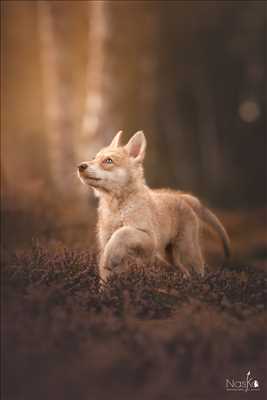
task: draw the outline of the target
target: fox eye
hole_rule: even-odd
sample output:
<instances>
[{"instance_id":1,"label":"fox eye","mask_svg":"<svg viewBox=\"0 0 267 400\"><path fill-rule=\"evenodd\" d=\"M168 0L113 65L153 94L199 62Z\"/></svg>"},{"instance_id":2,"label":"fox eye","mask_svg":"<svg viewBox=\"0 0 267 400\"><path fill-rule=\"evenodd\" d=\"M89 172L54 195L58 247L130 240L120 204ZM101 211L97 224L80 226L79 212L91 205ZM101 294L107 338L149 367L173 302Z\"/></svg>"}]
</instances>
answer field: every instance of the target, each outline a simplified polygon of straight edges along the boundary
<instances>
[{"instance_id":1,"label":"fox eye","mask_svg":"<svg viewBox=\"0 0 267 400\"><path fill-rule=\"evenodd\" d=\"M110 158L106 158L103 162L107 164L112 164L113 162L114 161Z\"/></svg>"}]
</instances>

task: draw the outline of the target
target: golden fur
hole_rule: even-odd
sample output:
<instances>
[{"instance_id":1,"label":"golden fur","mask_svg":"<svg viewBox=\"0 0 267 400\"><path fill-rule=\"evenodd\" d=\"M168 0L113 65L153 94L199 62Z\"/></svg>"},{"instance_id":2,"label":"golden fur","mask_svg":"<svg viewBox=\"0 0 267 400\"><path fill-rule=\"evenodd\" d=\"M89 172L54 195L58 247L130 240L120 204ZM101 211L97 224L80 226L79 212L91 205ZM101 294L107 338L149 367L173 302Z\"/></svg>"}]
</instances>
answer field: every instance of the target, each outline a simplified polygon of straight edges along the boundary
<instances>
[{"instance_id":1,"label":"golden fur","mask_svg":"<svg viewBox=\"0 0 267 400\"><path fill-rule=\"evenodd\" d=\"M114 138L110 145L99 152L94 159L83 163L85 169L77 171L80 179L94 189L100 199L98 211L98 240L100 252L100 276L104 281L113 272L123 271L128 259L132 257L137 261L151 261L156 258L166 263L177 266L188 277L192 268L203 276L204 272L204 262L199 242L199 234L200 220L203 219L212 224L222 238L226 254L229 255L229 239L222 225L215 215L203 207L197 198L185 193L168 189L152 190L145 183L143 171L143 163L146 147L146 140L143 132L137 132L125 146L121 146L121 130Z\"/></svg>"}]
</instances>

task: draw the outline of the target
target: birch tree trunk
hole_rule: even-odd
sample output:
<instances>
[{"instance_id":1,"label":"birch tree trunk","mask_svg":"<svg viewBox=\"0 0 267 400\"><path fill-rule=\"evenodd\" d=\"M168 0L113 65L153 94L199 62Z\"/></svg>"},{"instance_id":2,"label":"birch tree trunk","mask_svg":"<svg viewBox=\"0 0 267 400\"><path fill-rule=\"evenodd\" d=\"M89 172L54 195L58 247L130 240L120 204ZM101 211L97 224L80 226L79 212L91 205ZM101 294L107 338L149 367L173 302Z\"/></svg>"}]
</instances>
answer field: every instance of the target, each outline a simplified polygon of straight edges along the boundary
<instances>
[{"instance_id":1,"label":"birch tree trunk","mask_svg":"<svg viewBox=\"0 0 267 400\"><path fill-rule=\"evenodd\" d=\"M104 82L105 78L104 73L104 65L106 61L105 51L107 34L107 10L108 4L104 1L92 1L88 3L88 17L89 21L88 44L87 90L84 116L82 124L82 134L80 138L80 143L78 143L78 152L81 161L89 158L100 148L104 141L104 135L100 133L101 117L103 117L104 97Z\"/></svg>"},{"instance_id":2,"label":"birch tree trunk","mask_svg":"<svg viewBox=\"0 0 267 400\"><path fill-rule=\"evenodd\" d=\"M136 2L128 1L128 3L107 1L88 1L89 25L88 68L87 72L88 76L86 103L82 129L83 135L79 151L81 160L90 158L103 146L107 145L118 130L123 130L125 135L125 141L137 130L144 129L146 134L156 137L155 126L156 103L157 99L156 86L156 68L157 58L156 51L158 34L157 25L157 15L160 8L148 2Z\"/></svg>"},{"instance_id":3,"label":"birch tree trunk","mask_svg":"<svg viewBox=\"0 0 267 400\"><path fill-rule=\"evenodd\" d=\"M69 176L74 171L76 165L73 148L73 136L74 122L72 94L72 78L69 66L69 52L66 44L67 40L67 32L66 13L64 2L59 1L47 1L39 0L38 5L41 46L41 54L43 70L43 84L45 99L45 109L47 125L46 127L49 145L50 167L52 179L56 190L63 192L69 192Z\"/></svg>"}]
</instances>

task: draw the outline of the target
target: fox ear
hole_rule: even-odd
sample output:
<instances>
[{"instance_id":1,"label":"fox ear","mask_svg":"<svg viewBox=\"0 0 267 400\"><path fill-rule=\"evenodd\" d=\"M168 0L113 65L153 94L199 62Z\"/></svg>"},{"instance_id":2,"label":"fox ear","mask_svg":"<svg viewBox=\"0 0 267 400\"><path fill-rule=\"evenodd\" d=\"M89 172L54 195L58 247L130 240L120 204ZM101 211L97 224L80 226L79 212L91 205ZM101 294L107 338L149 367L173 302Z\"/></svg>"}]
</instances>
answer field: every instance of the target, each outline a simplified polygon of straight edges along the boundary
<instances>
[{"instance_id":1,"label":"fox ear","mask_svg":"<svg viewBox=\"0 0 267 400\"><path fill-rule=\"evenodd\" d=\"M137 131L132 137L129 141L126 146L125 146L130 156L136 159L136 161L143 161L145 156L146 144L146 139L144 133L141 131Z\"/></svg>"},{"instance_id":2,"label":"fox ear","mask_svg":"<svg viewBox=\"0 0 267 400\"><path fill-rule=\"evenodd\" d=\"M115 136L109 146L110 147L119 147L121 144L121 138L123 131L119 131Z\"/></svg>"}]
</instances>

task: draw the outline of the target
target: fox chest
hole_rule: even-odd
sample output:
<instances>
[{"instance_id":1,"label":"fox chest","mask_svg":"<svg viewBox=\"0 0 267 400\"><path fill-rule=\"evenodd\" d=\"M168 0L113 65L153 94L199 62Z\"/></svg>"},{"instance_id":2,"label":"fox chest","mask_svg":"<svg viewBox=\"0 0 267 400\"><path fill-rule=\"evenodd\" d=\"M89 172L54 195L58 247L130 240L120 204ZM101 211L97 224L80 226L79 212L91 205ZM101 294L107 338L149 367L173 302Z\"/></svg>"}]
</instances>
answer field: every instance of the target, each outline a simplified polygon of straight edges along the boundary
<instances>
[{"instance_id":1,"label":"fox chest","mask_svg":"<svg viewBox=\"0 0 267 400\"><path fill-rule=\"evenodd\" d=\"M98 223L98 240L101 251L103 249L110 238L115 231L120 228L124 225L124 220L123 216L119 213L112 214L108 212L101 212L100 214L99 212Z\"/></svg>"}]
</instances>

